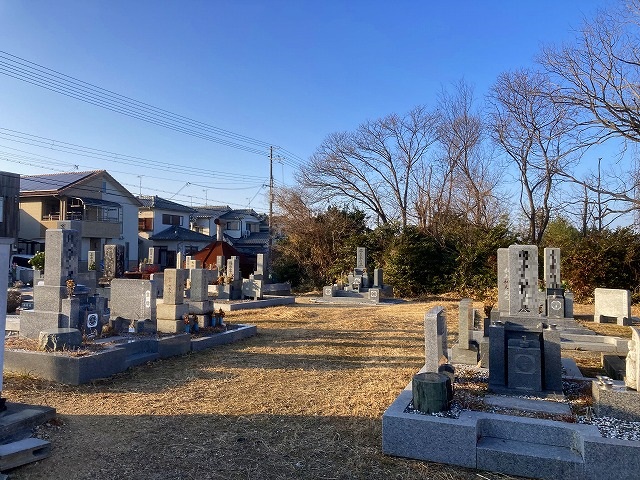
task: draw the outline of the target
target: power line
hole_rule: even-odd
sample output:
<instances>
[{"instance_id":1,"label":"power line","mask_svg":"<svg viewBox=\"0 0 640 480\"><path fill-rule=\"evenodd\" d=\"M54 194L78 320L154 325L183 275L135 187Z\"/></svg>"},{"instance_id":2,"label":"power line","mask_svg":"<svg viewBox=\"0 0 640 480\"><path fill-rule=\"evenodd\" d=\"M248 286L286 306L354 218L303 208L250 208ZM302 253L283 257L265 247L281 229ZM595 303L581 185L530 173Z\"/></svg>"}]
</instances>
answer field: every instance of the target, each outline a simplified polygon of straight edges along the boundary
<instances>
[{"instance_id":1,"label":"power line","mask_svg":"<svg viewBox=\"0 0 640 480\"><path fill-rule=\"evenodd\" d=\"M108 90L61 73L0 50L0 73L5 75L78 100L156 125L251 153L265 156L270 143L222 129L154 106Z\"/></svg>"},{"instance_id":2,"label":"power line","mask_svg":"<svg viewBox=\"0 0 640 480\"><path fill-rule=\"evenodd\" d=\"M165 162L92 148L49 138L42 137L0 127L0 139L8 140L12 142L24 144L75 155L121 164L132 165L175 173L176 164ZM188 173L218 179L226 179L236 181L244 181L248 179L254 181L262 181L264 177L218 171L214 172L208 170L191 167L184 167L190 169ZM31 153L4 146L23 153Z\"/></svg>"}]
</instances>

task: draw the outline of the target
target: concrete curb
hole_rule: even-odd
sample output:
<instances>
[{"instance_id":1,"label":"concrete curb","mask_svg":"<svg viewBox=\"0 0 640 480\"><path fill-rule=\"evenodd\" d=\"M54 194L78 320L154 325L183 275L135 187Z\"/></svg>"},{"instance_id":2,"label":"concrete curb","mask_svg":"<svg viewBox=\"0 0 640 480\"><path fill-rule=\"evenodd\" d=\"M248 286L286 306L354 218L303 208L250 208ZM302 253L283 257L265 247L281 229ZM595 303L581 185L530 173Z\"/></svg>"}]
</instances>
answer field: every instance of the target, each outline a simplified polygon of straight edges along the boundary
<instances>
[{"instance_id":1,"label":"concrete curb","mask_svg":"<svg viewBox=\"0 0 640 480\"><path fill-rule=\"evenodd\" d=\"M27 374L64 384L79 385L101 378L106 378L134 366L161 358L167 358L235 342L257 334L257 327L253 325L238 325L238 328L212 335L192 339L188 333L156 338L127 339L93 355L75 357L53 353L18 350L6 350L4 365L5 371Z\"/></svg>"}]
</instances>

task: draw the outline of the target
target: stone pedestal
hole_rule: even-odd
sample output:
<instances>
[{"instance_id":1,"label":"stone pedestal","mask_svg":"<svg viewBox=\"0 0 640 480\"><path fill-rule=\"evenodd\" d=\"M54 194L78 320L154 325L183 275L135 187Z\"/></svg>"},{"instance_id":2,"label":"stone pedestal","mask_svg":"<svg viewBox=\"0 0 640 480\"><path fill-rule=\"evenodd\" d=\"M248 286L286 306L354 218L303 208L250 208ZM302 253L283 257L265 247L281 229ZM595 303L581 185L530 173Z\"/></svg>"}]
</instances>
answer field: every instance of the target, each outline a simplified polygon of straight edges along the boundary
<instances>
[{"instance_id":1,"label":"stone pedestal","mask_svg":"<svg viewBox=\"0 0 640 480\"><path fill-rule=\"evenodd\" d=\"M158 332L169 333L180 333L184 332L184 322L182 319L178 320L167 320L158 318L156 322L156 327Z\"/></svg>"},{"instance_id":2,"label":"stone pedestal","mask_svg":"<svg viewBox=\"0 0 640 480\"><path fill-rule=\"evenodd\" d=\"M599 416L613 417L620 420L635 422L640 422L640 392L626 388L623 381L611 380L611 383L607 387L596 380L592 382L592 391L595 413Z\"/></svg>"}]
</instances>

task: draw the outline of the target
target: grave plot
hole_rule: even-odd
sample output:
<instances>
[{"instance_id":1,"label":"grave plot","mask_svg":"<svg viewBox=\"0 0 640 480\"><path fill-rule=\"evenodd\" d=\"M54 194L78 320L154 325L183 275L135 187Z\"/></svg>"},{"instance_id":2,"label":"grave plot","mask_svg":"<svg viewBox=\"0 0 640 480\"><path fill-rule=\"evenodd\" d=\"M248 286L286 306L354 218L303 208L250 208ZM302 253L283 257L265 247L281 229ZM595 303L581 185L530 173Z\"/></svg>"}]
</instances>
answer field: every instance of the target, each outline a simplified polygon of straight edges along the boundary
<instances>
[{"instance_id":1,"label":"grave plot","mask_svg":"<svg viewBox=\"0 0 640 480\"><path fill-rule=\"evenodd\" d=\"M323 287L323 297L317 301L333 303L371 303L376 304L380 302L385 298L389 298L393 297L393 291L391 286L383 284L383 270L379 268L373 269L373 276L368 269L367 258L367 251L365 247L358 247L356 254L356 265L353 271L348 274L345 278L334 284Z\"/></svg>"},{"instance_id":2,"label":"grave plot","mask_svg":"<svg viewBox=\"0 0 640 480\"><path fill-rule=\"evenodd\" d=\"M74 229L49 229L46 233L46 249L44 282L33 287L33 309L24 309L14 322L21 337L37 341L37 349L6 349L4 368L8 371L32 374L50 380L75 385L110 376L145 362L237 341L256 334L256 327L251 325L229 325L224 323L222 310L215 311L213 301L208 294L208 286L214 279L213 271L201 268L197 261L189 262L190 269L167 269L155 278L145 279L122 278L124 273L122 245L106 245L104 253L104 275L96 285L86 286L75 282L87 276L78 272L79 234Z\"/></svg>"},{"instance_id":3,"label":"grave plot","mask_svg":"<svg viewBox=\"0 0 640 480\"><path fill-rule=\"evenodd\" d=\"M491 321L485 319L482 331L475 330L468 298L460 302L460 340L449 353L443 307L436 307L425 314L425 366L383 415L383 452L387 454L541 479L636 479L640 471L640 395L638 391L640 330L632 326L632 338L625 347L624 381L601 376L596 379L583 377L570 360L561 358L562 336L574 334L581 329L572 318L572 298L560 287L559 250L545 249L545 292L537 290L537 247L516 245L498 251L499 281L499 308L491 313ZM475 382L478 392L468 394L468 383L455 373L476 365L488 367L484 378ZM631 434L622 435L611 426L630 422ZM577 392L578 407L568 399ZM591 341L594 351L599 342Z\"/></svg>"}]
</instances>

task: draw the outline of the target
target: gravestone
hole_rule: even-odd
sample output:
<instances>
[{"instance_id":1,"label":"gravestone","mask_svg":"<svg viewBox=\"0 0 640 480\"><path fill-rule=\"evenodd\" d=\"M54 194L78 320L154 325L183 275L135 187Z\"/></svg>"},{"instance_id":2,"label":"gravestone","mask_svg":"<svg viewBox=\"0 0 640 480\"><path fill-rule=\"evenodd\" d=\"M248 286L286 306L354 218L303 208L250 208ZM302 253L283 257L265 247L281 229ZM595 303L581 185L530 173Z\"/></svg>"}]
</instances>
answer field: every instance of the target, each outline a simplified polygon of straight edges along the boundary
<instances>
[{"instance_id":1,"label":"gravestone","mask_svg":"<svg viewBox=\"0 0 640 480\"><path fill-rule=\"evenodd\" d=\"M640 392L640 329L637 327L630 327L632 331L632 338L629 342L629 351L626 358L625 385L629 388Z\"/></svg>"},{"instance_id":2,"label":"gravestone","mask_svg":"<svg viewBox=\"0 0 640 480\"><path fill-rule=\"evenodd\" d=\"M124 259L124 246L119 244L108 244L104 246L104 268L103 277L109 282L114 278L122 278L125 270Z\"/></svg>"},{"instance_id":3,"label":"gravestone","mask_svg":"<svg viewBox=\"0 0 640 480\"><path fill-rule=\"evenodd\" d=\"M214 280L215 272L212 270L197 268L189 271L191 281L190 296L188 303L189 314L196 316L199 327L207 327L211 325L211 319L213 314L214 306L213 301L209 299L208 292L208 286Z\"/></svg>"},{"instance_id":4,"label":"gravestone","mask_svg":"<svg viewBox=\"0 0 640 480\"><path fill-rule=\"evenodd\" d=\"M458 343L452 347L452 358L455 363L471 365L477 365L478 361L478 350L477 345L473 346L470 343L470 332L474 327L474 318L473 301L469 298L463 298L459 304L459 314Z\"/></svg>"},{"instance_id":5,"label":"gravestone","mask_svg":"<svg viewBox=\"0 0 640 480\"><path fill-rule=\"evenodd\" d=\"M90 250L92 251L88 251L88 259L87 268L90 270L97 270L98 266L97 262L96 251Z\"/></svg>"},{"instance_id":6,"label":"gravestone","mask_svg":"<svg viewBox=\"0 0 640 480\"><path fill-rule=\"evenodd\" d=\"M490 345L490 352L489 389L494 392L501 393L542 393L546 392L557 393L562 393L562 373L560 339L559 331L552 327L541 323L537 326L519 324L512 322L504 322L496 321L489 327Z\"/></svg>"},{"instance_id":7,"label":"gravestone","mask_svg":"<svg viewBox=\"0 0 640 480\"><path fill-rule=\"evenodd\" d=\"M186 257L188 258L185 262L186 269L190 271L196 269L202 269L202 262L201 260L193 259L190 257Z\"/></svg>"},{"instance_id":8,"label":"gravestone","mask_svg":"<svg viewBox=\"0 0 640 480\"><path fill-rule=\"evenodd\" d=\"M136 322L145 320L156 321L157 291L154 280L129 279L123 278L121 279L113 279L111 283L111 290L110 311L111 319L119 317Z\"/></svg>"},{"instance_id":9,"label":"gravestone","mask_svg":"<svg viewBox=\"0 0 640 480\"><path fill-rule=\"evenodd\" d=\"M262 299L263 280L255 279L253 274L247 279L243 279L242 286L242 296L246 298L247 297L254 298L252 299L257 300Z\"/></svg>"},{"instance_id":10,"label":"gravestone","mask_svg":"<svg viewBox=\"0 0 640 480\"><path fill-rule=\"evenodd\" d=\"M147 259L149 264L155 264L159 263L158 254L159 253L157 248L153 247L149 247L148 250L148 254Z\"/></svg>"},{"instance_id":11,"label":"gravestone","mask_svg":"<svg viewBox=\"0 0 640 480\"><path fill-rule=\"evenodd\" d=\"M596 288L594 293L595 301L595 305L594 322L599 323L604 323L609 319L620 325L630 325L631 321L631 296L629 290L618 289Z\"/></svg>"},{"instance_id":12,"label":"gravestone","mask_svg":"<svg viewBox=\"0 0 640 480\"><path fill-rule=\"evenodd\" d=\"M22 311L20 317L20 334L28 338L38 339L40 331L66 327L78 327L79 298L68 298L66 280L74 278L78 271L79 241L79 233L75 230L48 229L45 234L45 264L44 285L34 285L33 293L34 309Z\"/></svg>"},{"instance_id":13,"label":"gravestone","mask_svg":"<svg viewBox=\"0 0 640 480\"><path fill-rule=\"evenodd\" d=\"M562 288L560 270L560 248L544 248L544 283L547 289L558 289Z\"/></svg>"},{"instance_id":14,"label":"gravestone","mask_svg":"<svg viewBox=\"0 0 640 480\"><path fill-rule=\"evenodd\" d=\"M499 248L497 251L497 265L498 287L498 312L507 315L509 311L509 248Z\"/></svg>"},{"instance_id":15,"label":"gravestone","mask_svg":"<svg viewBox=\"0 0 640 480\"><path fill-rule=\"evenodd\" d=\"M225 270L226 260L224 256L217 256L216 259L216 269L218 270L219 274L220 275L224 274Z\"/></svg>"},{"instance_id":16,"label":"gravestone","mask_svg":"<svg viewBox=\"0 0 640 480\"><path fill-rule=\"evenodd\" d=\"M379 268L375 268L374 270L373 279L373 287L376 288L382 288L384 284L383 283L383 270Z\"/></svg>"},{"instance_id":17,"label":"gravestone","mask_svg":"<svg viewBox=\"0 0 640 480\"><path fill-rule=\"evenodd\" d=\"M537 317L539 313L538 282L538 250L536 246L532 245L511 245L508 250L509 274L509 316L528 317Z\"/></svg>"},{"instance_id":18,"label":"gravestone","mask_svg":"<svg viewBox=\"0 0 640 480\"><path fill-rule=\"evenodd\" d=\"M365 247L357 247L356 258L356 269L362 270L367 268L367 251Z\"/></svg>"},{"instance_id":19,"label":"gravestone","mask_svg":"<svg viewBox=\"0 0 640 480\"><path fill-rule=\"evenodd\" d=\"M235 283L240 277L239 261L237 256L232 256L227 262L227 276L232 276Z\"/></svg>"},{"instance_id":20,"label":"gravestone","mask_svg":"<svg viewBox=\"0 0 640 480\"><path fill-rule=\"evenodd\" d=\"M432 307L425 315L424 320L425 346L425 372L437 372L440 365L448 360L447 343L447 333L445 312L442 306Z\"/></svg>"},{"instance_id":21,"label":"gravestone","mask_svg":"<svg viewBox=\"0 0 640 480\"><path fill-rule=\"evenodd\" d=\"M189 305L184 303L184 288L188 273L185 269L164 269L164 280L163 303L157 303L156 310L156 316L157 330L160 332L172 333L184 331L184 323L183 318L189 311Z\"/></svg>"},{"instance_id":22,"label":"gravestone","mask_svg":"<svg viewBox=\"0 0 640 480\"><path fill-rule=\"evenodd\" d=\"M179 251L178 251L176 255L176 268L179 269L183 269L184 265L183 264L183 253Z\"/></svg>"},{"instance_id":23,"label":"gravestone","mask_svg":"<svg viewBox=\"0 0 640 480\"><path fill-rule=\"evenodd\" d=\"M266 256L263 254L257 254L256 259L256 269L254 272L254 279L259 280L263 280L265 275L266 260Z\"/></svg>"}]
</instances>

